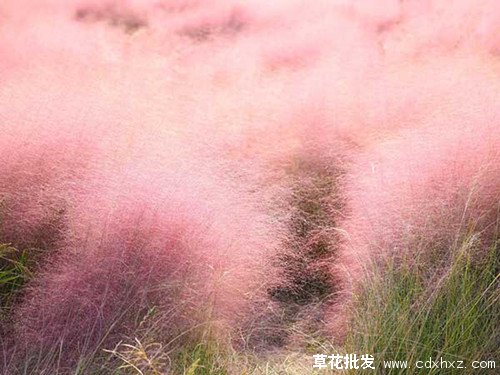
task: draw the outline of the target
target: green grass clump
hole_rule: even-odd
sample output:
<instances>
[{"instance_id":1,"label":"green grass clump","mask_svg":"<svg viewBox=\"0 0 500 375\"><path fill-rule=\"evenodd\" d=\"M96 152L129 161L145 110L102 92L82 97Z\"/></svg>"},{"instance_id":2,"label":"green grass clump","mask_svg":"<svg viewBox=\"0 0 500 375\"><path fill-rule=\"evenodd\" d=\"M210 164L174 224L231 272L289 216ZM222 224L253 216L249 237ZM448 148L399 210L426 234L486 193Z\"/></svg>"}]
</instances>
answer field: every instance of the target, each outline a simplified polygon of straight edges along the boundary
<instances>
[{"instance_id":1,"label":"green grass clump","mask_svg":"<svg viewBox=\"0 0 500 375\"><path fill-rule=\"evenodd\" d=\"M216 341L206 340L201 340L200 342L190 346L188 345L182 348L182 349L174 360L175 367L174 374L193 375L229 375L225 365L227 355L222 348Z\"/></svg>"},{"instance_id":2,"label":"green grass clump","mask_svg":"<svg viewBox=\"0 0 500 375\"><path fill-rule=\"evenodd\" d=\"M28 266L28 256L26 251L20 250L8 244L0 244L0 318L4 315L10 307L16 295L20 289L31 276L31 272Z\"/></svg>"},{"instance_id":3,"label":"green grass clump","mask_svg":"<svg viewBox=\"0 0 500 375\"><path fill-rule=\"evenodd\" d=\"M476 360L494 360L499 358L500 350L498 345L500 337L500 293L498 268L497 237L486 255L480 252L476 237L470 235L456 252L451 265L437 280L428 280L423 269L408 260L396 265L394 261L388 263L373 276L354 302L354 316L346 347L348 353L370 354L374 356L378 374L464 374L478 372L469 365ZM463 361L467 369L436 368L432 369L420 369L415 367L416 361L427 361L430 357L434 359L442 357L446 361ZM382 360L406 360L412 367L405 370L384 368Z\"/></svg>"}]
</instances>

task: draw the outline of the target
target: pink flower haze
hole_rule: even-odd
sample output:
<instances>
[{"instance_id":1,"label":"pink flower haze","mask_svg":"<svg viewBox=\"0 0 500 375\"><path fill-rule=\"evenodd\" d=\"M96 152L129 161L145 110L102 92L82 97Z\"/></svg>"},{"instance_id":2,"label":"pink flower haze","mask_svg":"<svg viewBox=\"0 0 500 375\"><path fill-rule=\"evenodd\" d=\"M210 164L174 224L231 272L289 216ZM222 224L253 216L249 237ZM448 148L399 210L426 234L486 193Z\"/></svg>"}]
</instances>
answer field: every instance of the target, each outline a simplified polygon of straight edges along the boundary
<instances>
[{"instance_id":1,"label":"pink flower haze","mask_svg":"<svg viewBox=\"0 0 500 375\"><path fill-rule=\"evenodd\" d=\"M69 365L102 346L109 349L134 333L144 317L152 314L167 342L180 335L186 341L208 328L221 342L232 343L256 316L264 316L275 307L268 291L274 286L287 284L276 260L323 235L332 251L317 262L328 268L335 295L321 313L329 336L343 337L349 300L369 262L390 256L415 256L432 246L447 256L456 239L472 230L485 240L496 224L500 199L500 8L496 0L370 0L357 2L345 0L248 0L109 0L3 0L0 7L0 244L7 243L37 255L32 279L24 286L8 324L0 322L1 346L9 346L9 355L0 356L0 372L25 354L62 349L61 363ZM336 178L328 197L320 197L320 210L331 216L301 238L289 225L302 210L293 199L297 186L315 190L316 169L306 172L302 186L293 171L304 161L316 161L325 179Z\"/></svg>"}]
</instances>

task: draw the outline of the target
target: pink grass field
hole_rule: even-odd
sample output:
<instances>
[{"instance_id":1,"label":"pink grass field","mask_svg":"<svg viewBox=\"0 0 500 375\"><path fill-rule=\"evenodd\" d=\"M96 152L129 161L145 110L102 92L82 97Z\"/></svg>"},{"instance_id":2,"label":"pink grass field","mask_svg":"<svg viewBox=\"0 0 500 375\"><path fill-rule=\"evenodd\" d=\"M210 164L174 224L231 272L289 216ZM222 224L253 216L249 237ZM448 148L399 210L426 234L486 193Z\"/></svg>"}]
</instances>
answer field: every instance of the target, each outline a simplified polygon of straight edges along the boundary
<instances>
[{"instance_id":1,"label":"pink grass field","mask_svg":"<svg viewBox=\"0 0 500 375\"><path fill-rule=\"evenodd\" d=\"M415 257L430 247L449 246L472 229L486 239L498 220L500 191L500 4L495 0L368 0L364 1L330 0L311 1L151 0L97 1L77 0L4 0L0 2L0 241L24 250L36 260L31 279L23 286L7 318L0 317L0 373L8 374L34 353L58 352L61 371L69 371L81 357L138 335L141 320L152 311L157 340L179 344L213 335L218 342L240 348L250 347L250 332L269 323L266 317L283 307L269 296L270 287L287 284L277 260L290 253L297 236L288 225L298 210L292 198L302 183L294 177L294 166L307 158L341 172L321 204L334 224L307 232L304 243L323 233L333 250L319 262L330 271L333 295L321 309L321 332L340 345L345 334L349 302L370 262L390 256ZM314 179L307 171L303 186L316 186L306 179Z\"/></svg>"}]
</instances>

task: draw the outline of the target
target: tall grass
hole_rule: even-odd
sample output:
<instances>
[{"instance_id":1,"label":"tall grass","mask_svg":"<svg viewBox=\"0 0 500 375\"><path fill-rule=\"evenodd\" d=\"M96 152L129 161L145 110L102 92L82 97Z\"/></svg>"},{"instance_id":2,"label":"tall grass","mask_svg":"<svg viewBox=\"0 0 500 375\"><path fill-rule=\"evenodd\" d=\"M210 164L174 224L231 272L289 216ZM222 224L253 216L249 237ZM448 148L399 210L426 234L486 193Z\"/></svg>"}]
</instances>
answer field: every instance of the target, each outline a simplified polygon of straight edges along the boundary
<instances>
[{"instance_id":1,"label":"tall grass","mask_svg":"<svg viewBox=\"0 0 500 375\"><path fill-rule=\"evenodd\" d=\"M0 244L0 320L4 317L9 309L17 293L20 289L31 276L31 272L28 263L28 256L26 252L18 249L8 244Z\"/></svg>"},{"instance_id":2,"label":"tall grass","mask_svg":"<svg viewBox=\"0 0 500 375\"><path fill-rule=\"evenodd\" d=\"M385 369L378 363L377 374L421 374L423 370L415 367L416 361L425 361L432 357L452 361L463 360L465 366L475 360L487 360L496 359L500 353L498 345L500 334L500 299L497 236L486 257L481 258L477 255L479 239L475 236L468 236L455 252L452 263L446 273L435 280L429 281L424 270L416 265L414 261L404 260L400 265L393 261L387 261L366 284L354 303L352 327L347 343L347 352L368 353L374 356L376 361L389 360L406 360L413 367L405 370L397 369ZM428 374L453 373L451 369L427 369ZM459 373L469 373L474 371L466 368Z\"/></svg>"},{"instance_id":3,"label":"tall grass","mask_svg":"<svg viewBox=\"0 0 500 375\"><path fill-rule=\"evenodd\" d=\"M0 342L0 374L66 375L81 374L302 374L311 372L309 351L328 351L345 340L352 292L362 288L354 304L346 350L412 361L429 355L471 359L495 355L494 339L498 339L498 262L495 244L481 242L473 235L456 243L455 234L470 220L481 218L480 230L488 228L500 195L500 158L498 54L500 50L497 0L415 1L277 1L184 0L100 2L94 1L0 0L0 68L0 160L0 243L0 269ZM374 258L385 260L362 285L362 265ZM436 250L415 261L397 256L415 253L421 247Z\"/></svg>"}]
</instances>

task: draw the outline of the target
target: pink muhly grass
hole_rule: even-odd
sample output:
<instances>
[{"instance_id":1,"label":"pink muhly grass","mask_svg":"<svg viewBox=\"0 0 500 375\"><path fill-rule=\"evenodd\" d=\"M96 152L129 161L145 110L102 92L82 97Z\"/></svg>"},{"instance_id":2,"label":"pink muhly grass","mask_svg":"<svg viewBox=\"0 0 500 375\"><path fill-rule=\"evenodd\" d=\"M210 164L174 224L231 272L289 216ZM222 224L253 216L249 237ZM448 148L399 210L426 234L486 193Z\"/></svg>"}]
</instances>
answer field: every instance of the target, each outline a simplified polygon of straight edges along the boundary
<instances>
[{"instance_id":1,"label":"pink muhly grass","mask_svg":"<svg viewBox=\"0 0 500 375\"><path fill-rule=\"evenodd\" d=\"M166 177L151 177L134 169L128 174L114 177L108 187L92 188L81 196L68 220L69 224L60 254L30 286L23 303L17 310L16 336L20 347L25 346L28 353L45 348L63 347L61 362L73 362L83 355L88 355L101 346L111 347L128 334L132 335L138 323L153 306L159 311L157 331L163 340L167 341L179 336L176 345L208 329L222 341L233 339L232 334L246 316L251 304L264 297L265 287L271 275L263 264L276 241L264 226L266 216L229 190L222 194L223 186L206 185L200 180L172 174Z\"/></svg>"},{"instance_id":2,"label":"pink muhly grass","mask_svg":"<svg viewBox=\"0 0 500 375\"><path fill-rule=\"evenodd\" d=\"M349 326L349 308L353 292L357 291L374 263L382 263L389 258L395 258L396 262L409 261L418 266L431 282L445 273L463 241L473 234L478 241L475 256L478 263L486 257L498 220L500 196L500 142L494 121L486 119L484 124L444 126L403 131L399 135L373 146L357 159L347 179L346 190L346 217L341 224L343 238L336 264L332 265L332 271L342 282L336 303L329 312L328 323L331 334L341 339Z\"/></svg>"},{"instance_id":3,"label":"pink muhly grass","mask_svg":"<svg viewBox=\"0 0 500 375\"><path fill-rule=\"evenodd\" d=\"M21 248L32 248L40 250L48 250L53 247L57 239L61 236L65 226L65 218L71 205L70 201L72 196L78 189L78 183L82 183L88 171L91 160L90 147L83 138L79 140L68 136L59 136L52 134L50 138L38 137L32 133L31 138L24 139L20 136L14 139L4 136L0 148L0 173L2 177L0 183L0 241Z\"/></svg>"},{"instance_id":4,"label":"pink muhly grass","mask_svg":"<svg viewBox=\"0 0 500 375\"><path fill-rule=\"evenodd\" d=\"M448 271L454 257L464 241L473 237L475 242L474 253L475 261L480 262L487 258L498 225L500 197L500 139L495 118L484 116L483 123L469 123L465 120L461 123L400 131L399 134L371 146L353 160L343 191L346 201L345 215L339 226L342 240L335 263L330 267L340 282L336 299L329 312L327 319L331 335L341 340L348 329L350 316L349 308L353 295L362 284L374 264L381 264L389 259L395 259L396 263L408 261L418 267L431 283Z\"/></svg>"},{"instance_id":5,"label":"pink muhly grass","mask_svg":"<svg viewBox=\"0 0 500 375\"><path fill-rule=\"evenodd\" d=\"M498 212L498 114L489 115L498 102L497 65L499 39L496 1L484 0L479 7L471 1L317 1L313 6L303 1L130 1L118 3L17 0L0 4L2 81L0 101L9 104L0 109L0 202L0 240L24 247L44 247L57 250L28 288L16 317L15 340L29 352L64 345L63 360L70 362L96 349L103 339L109 346L132 332L149 306L158 306L162 331L169 338L199 325L208 325L227 341L236 326L253 318L254 310L266 306L266 287L278 282L270 264L275 252L294 235L283 238L283 219L298 209L287 201L293 182L284 170L298 154L317 148L319 163L332 161L332 170L346 172L332 198L333 220L314 230L311 242L325 232L335 243L335 256L317 265L329 263L340 304L362 278L362 267L374 258L424 251L433 246L443 252L470 224L485 237ZM340 308L334 320L344 317Z\"/></svg>"}]
</instances>

